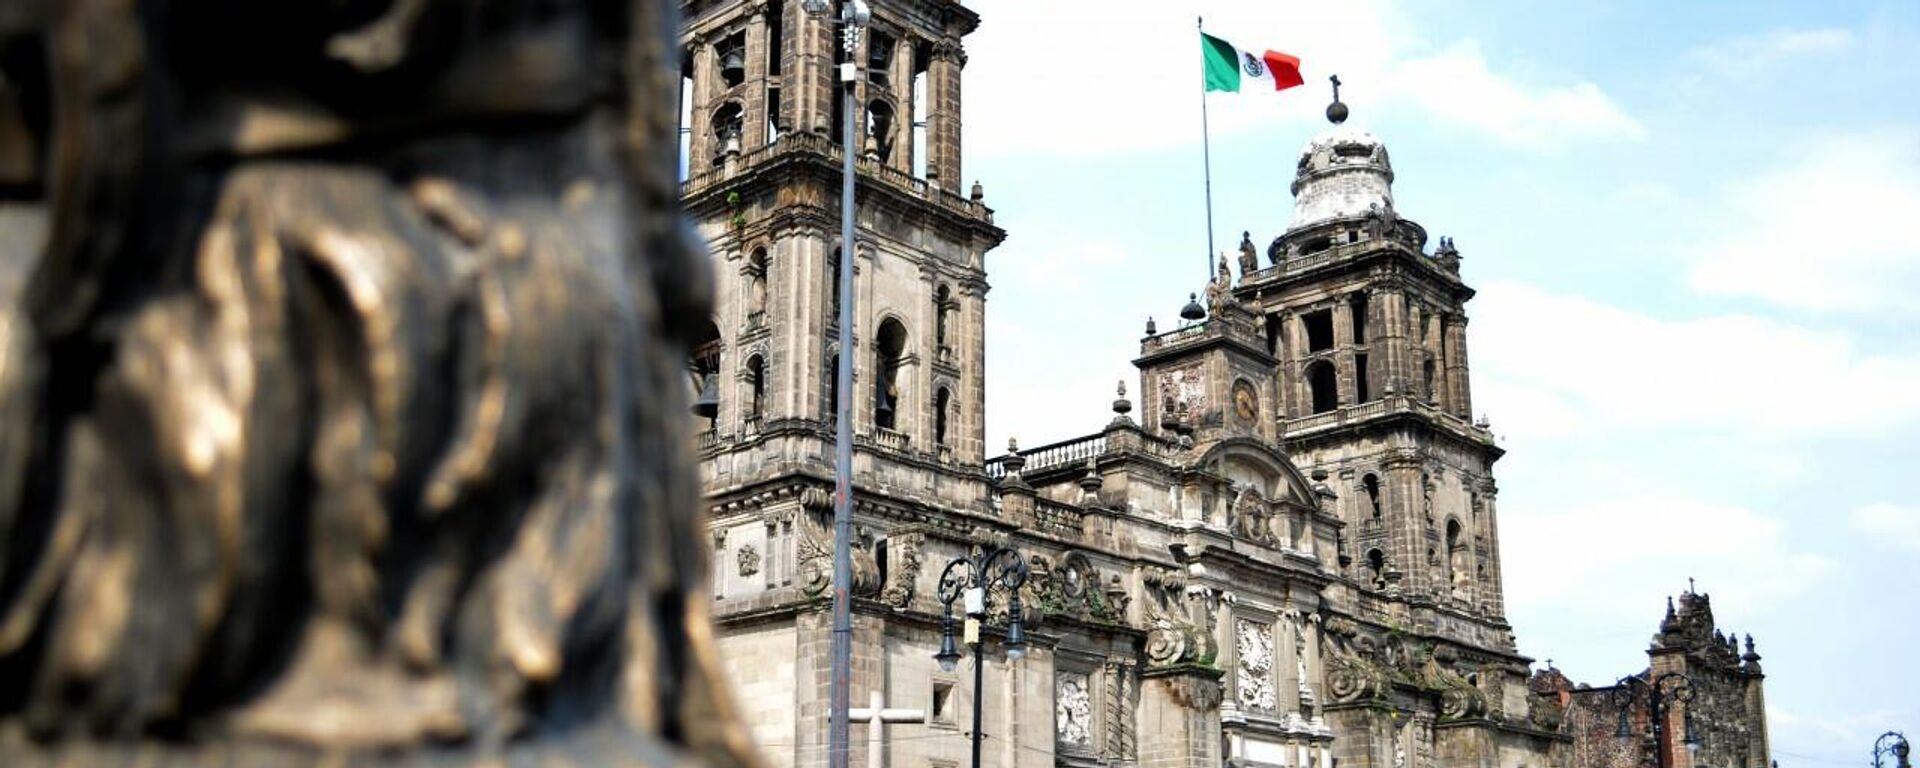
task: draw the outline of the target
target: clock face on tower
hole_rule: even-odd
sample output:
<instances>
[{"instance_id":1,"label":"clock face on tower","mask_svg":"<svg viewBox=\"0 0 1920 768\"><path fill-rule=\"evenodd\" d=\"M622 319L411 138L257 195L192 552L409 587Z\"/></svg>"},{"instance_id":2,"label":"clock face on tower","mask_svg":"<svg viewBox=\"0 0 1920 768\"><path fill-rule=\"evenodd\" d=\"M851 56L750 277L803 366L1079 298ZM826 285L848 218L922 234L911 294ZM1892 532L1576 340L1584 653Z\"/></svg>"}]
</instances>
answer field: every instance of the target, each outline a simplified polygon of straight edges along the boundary
<instances>
[{"instance_id":1,"label":"clock face on tower","mask_svg":"<svg viewBox=\"0 0 1920 768\"><path fill-rule=\"evenodd\" d=\"M1238 421L1244 426L1250 426L1256 422L1259 410L1258 395L1253 386L1244 380L1235 381L1232 394L1234 413Z\"/></svg>"}]
</instances>

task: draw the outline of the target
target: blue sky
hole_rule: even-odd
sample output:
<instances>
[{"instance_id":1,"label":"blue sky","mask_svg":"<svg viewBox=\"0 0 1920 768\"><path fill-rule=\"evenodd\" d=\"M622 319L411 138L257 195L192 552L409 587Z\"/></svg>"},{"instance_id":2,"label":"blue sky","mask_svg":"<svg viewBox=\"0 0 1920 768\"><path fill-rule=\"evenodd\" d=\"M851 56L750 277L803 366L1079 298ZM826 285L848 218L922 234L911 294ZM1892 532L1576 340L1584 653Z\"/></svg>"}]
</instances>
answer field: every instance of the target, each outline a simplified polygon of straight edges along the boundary
<instances>
[{"instance_id":1,"label":"blue sky","mask_svg":"<svg viewBox=\"0 0 1920 768\"><path fill-rule=\"evenodd\" d=\"M1457 242L1478 297L1468 306L1475 402L1510 453L1497 465L1510 616L1525 652L1596 685L1640 668L1667 597L1697 579L1724 627L1755 635L1767 674L1775 755L1781 766L1863 764L1875 736L1891 727L1920 732L1915 640L1920 637L1920 333L1920 109L1920 4L1909 2L1563 4L1515 0L1153 3L1100 0L974 0L985 22L968 43L966 129L968 181L978 178L1010 239L989 256L988 428L991 445L1014 435L1030 446L1089 432L1104 424L1116 379L1138 383L1130 363L1147 316L1168 322L1205 277L1195 10L1206 13L1208 30L1246 48L1275 48L1301 56L1309 85L1280 94L1211 96L1215 248L1231 249L1244 229L1263 245L1286 227L1296 152L1323 125L1327 74L1340 73L1354 122L1389 144L1399 211Z\"/></svg>"}]
</instances>

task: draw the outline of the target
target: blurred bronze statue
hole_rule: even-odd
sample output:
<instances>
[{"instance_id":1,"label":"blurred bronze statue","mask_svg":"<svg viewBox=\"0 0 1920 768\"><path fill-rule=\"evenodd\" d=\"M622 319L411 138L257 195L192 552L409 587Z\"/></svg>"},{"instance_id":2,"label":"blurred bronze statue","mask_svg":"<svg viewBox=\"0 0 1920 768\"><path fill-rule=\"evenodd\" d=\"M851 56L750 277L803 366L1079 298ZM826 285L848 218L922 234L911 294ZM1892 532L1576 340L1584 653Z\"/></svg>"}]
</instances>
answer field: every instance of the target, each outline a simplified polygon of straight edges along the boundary
<instances>
[{"instance_id":1,"label":"blurred bronze statue","mask_svg":"<svg viewBox=\"0 0 1920 768\"><path fill-rule=\"evenodd\" d=\"M0 763L8 766L627 765L751 763L713 660L684 392L686 340L708 318L711 276L676 209L674 4L657 0L10 0L0 4Z\"/></svg>"}]
</instances>

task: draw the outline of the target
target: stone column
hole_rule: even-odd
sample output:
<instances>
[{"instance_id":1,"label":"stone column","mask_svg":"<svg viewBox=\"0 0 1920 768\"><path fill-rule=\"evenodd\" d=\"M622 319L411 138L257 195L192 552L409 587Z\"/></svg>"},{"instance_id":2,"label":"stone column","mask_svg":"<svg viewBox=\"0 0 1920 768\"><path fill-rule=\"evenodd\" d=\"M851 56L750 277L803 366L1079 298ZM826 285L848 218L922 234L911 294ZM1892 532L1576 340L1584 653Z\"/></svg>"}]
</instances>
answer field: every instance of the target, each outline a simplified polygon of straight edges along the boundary
<instances>
[{"instance_id":1,"label":"stone column","mask_svg":"<svg viewBox=\"0 0 1920 768\"><path fill-rule=\"evenodd\" d=\"M890 87L897 100L892 140L893 148L888 165L910 176L913 172L913 125L917 117L914 113L915 96L914 89L914 37L904 34L895 44L889 76Z\"/></svg>"},{"instance_id":2,"label":"stone column","mask_svg":"<svg viewBox=\"0 0 1920 768\"><path fill-rule=\"evenodd\" d=\"M1462 313L1454 313L1444 316L1445 369L1449 396L1447 404L1449 412L1467 421L1473 421L1468 370L1466 340L1467 317Z\"/></svg>"},{"instance_id":3,"label":"stone column","mask_svg":"<svg viewBox=\"0 0 1920 768\"><path fill-rule=\"evenodd\" d=\"M1375 369L1383 373L1382 377L1372 383L1375 390L1384 396L1390 383L1398 393L1404 394L1411 375L1407 360L1405 298L1401 289L1396 286L1384 286L1372 292L1370 304L1378 307L1380 322L1373 330L1378 337L1371 340L1371 345L1380 351L1375 354L1380 358L1374 363Z\"/></svg>"},{"instance_id":4,"label":"stone column","mask_svg":"<svg viewBox=\"0 0 1920 768\"><path fill-rule=\"evenodd\" d=\"M1334 301L1327 309L1333 326L1334 362L1337 375L1337 399L1340 406L1358 404L1358 391L1355 367L1356 362L1350 323L1348 319L1349 305L1344 301Z\"/></svg>"},{"instance_id":5,"label":"stone column","mask_svg":"<svg viewBox=\"0 0 1920 768\"><path fill-rule=\"evenodd\" d=\"M688 173L690 177L699 175L711 167L711 160L717 150L714 144L711 122L711 102L716 91L717 67L713 46L704 40L696 40L690 44L692 51L692 93L690 99L689 137L688 146Z\"/></svg>"},{"instance_id":6,"label":"stone column","mask_svg":"<svg viewBox=\"0 0 1920 768\"><path fill-rule=\"evenodd\" d=\"M830 135L833 122L834 90L837 86L835 67L838 43L834 27L826 17L816 17L805 12L798 2L783 2L784 17L782 26L792 43L783 47L783 101L792 118L790 130L813 132L830 139L837 147L841 137Z\"/></svg>"},{"instance_id":7,"label":"stone column","mask_svg":"<svg viewBox=\"0 0 1920 768\"><path fill-rule=\"evenodd\" d=\"M769 43L768 7L763 4L750 9L750 20L746 30L745 49L745 82L741 143L743 154L763 146L768 142L768 101L766 88L768 75L767 54Z\"/></svg>"},{"instance_id":8,"label":"stone column","mask_svg":"<svg viewBox=\"0 0 1920 768\"><path fill-rule=\"evenodd\" d=\"M965 179L961 162L961 85L966 56L958 39L950 38L934 43L926 84L928 91L927 134L929 177L937 170L941 188L950 193L961 194L965 188Z\"/></svg>"},{"instance_id":9,"label":"stone column","mask_svg":"<svg viewBox=\"0 0 1920 768\"><path fill-rule=\"evenodd\" d=\"M1423 509L1422 467L1418 459L1396 455L1383 462L1382 488L1385 499L1389 568L1401 571L1400 587L1403 594L1422 594L1428 587L1428 573L1425 554L1427 546Z\"/></svg>"},{"instance_id":10,"label":"stone column","mask_svg":"<svg viewBox=\"0 0 1920 768\"><path fill-rule=\"evenodd\" d=\"M1504 617L1504 602L1500 559L1497 506L1496 502L1497 488L1491 480L1485 480L1480 492L1483 507L1481 524L1487 544L1487 550L1484 560L1486 567L1486 578L1480 581L1479 587L1490 612Z\"/></svg>"}]
</instances>

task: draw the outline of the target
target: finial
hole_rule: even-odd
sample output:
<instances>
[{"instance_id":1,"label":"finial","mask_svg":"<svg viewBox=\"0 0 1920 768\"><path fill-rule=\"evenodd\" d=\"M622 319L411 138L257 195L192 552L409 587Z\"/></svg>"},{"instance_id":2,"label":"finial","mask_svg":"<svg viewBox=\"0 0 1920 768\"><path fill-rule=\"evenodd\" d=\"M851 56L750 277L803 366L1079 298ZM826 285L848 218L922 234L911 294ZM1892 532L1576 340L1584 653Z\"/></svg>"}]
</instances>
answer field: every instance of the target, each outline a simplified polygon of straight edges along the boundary
<instances>
[{"instance_id":1,"label":"finial","mask_svg":"<svg viewBox=\"0 0 1920 768\"><path fill-rule=\"evenodd\" d=\"M1147 336L1152 336L1157 334L1157 327L1153 318L1150 315L1146 322L1145 332Z\"/></svg>"},{"instance_id":2,"label":"finial","mask_svg":"<svg viewBox=\"0 0 1920 768\"><path fill-rule=\"evenodd\" d=\"M979 202L983 200L984 196L984 191L983 186L980 181L976 180L972 185L970 192L971 201Z\"/></svg>"},{"instance_id":3,"label":"finial","mask_svg":"<svg viewBox=\"0 0 1920 768\"><path fill-rule=\"evenodd\" d=\"M1668 596L1667 601L1667 619L1674 619L1676 614L1672 596Z\"/></svg>"},{"instance_id":4,"label":"finial","mask_svg":"<svg viewBox=\"0 0 1920 768\"><path fill-rule=\"evenodd\" d=\"M1008 454L1017 454L1018 452L1017 438L1010 436L1008 442Z\"/></svg>"},{"instance_id":5,"label":"finial","mask_svg":"<svg viewBox=\"0 0 1920 768\"><path fill-rule=\"evenodd\" d=\"M1132 424L1128 415L1133 407L1131 401L1127 398L1125 380L1121 378L1116 389L1117 397L1112 403L1112 409L1115 415L1109 425L1123 425Z\"/></svg>"},{"instance_id":6,"label":"finial","mask_svg":"<svg viewBox=\"0 0 1920 768\"><path fill-rule=\"evenodd\" d=\"M1688 591L1688 595L1697 594L1694 577L1688 577L1689 586Z\"/></svg>"},{"instance_id":7,"label":"finial","mask_svg":"<svg viewBox=\"0 0 1920 768\"><path fill-rule=\"evenodd\" d=\"M1333 100L1326 110L1327 119L1334 124L1341 124L1347 119L1349 111L1346 105L1340 101L1339 94L1340 81L1337 74L1330 76L1333 95Z\"/></svg>"}]
</instances>

